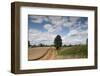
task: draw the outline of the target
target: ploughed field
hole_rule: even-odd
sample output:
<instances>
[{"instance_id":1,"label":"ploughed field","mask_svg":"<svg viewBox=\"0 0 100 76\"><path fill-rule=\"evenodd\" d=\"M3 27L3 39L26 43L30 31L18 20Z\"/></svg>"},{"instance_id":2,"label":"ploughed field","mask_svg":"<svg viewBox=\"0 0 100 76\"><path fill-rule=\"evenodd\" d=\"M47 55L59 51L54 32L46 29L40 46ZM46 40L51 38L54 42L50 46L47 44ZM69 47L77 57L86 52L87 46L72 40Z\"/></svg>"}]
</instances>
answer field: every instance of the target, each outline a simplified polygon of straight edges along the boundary
<instances>
[{"instance_id":1,"label":"ploughed field","mask_svg":"<svg viewBox=\"0 0 100 76\"><path fill-rule=\"evenodd\" d=\"M87 45L77 45L77 46L63 47L62 47L58 50L55 49L55 47L38 47L28 48L28 59L29 61L34 60L48 60L63 59L75 59L79 58L77 59L82 58L87 58L88 56L88 54Z\"/></svg>"}]
</instances>

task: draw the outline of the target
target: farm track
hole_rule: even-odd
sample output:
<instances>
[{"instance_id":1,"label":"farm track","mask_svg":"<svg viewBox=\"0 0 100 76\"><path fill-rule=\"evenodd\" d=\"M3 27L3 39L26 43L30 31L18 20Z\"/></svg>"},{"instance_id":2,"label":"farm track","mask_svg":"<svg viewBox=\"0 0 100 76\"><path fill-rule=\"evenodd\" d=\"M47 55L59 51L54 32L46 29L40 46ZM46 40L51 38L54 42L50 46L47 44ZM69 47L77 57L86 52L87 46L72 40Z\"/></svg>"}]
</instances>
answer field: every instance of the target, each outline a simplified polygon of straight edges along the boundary
<instances>
[{"instance_id":1,"label":"farm track","mask_svg":"<svg viewBox=\"0 0 100 76\"><path fill-rule=\"evenodd\" d=\"M55 50L53 50L55 49L51 47L51 49L50 47L47 54L45 54L45 56L40 59L42 60L52 60L56 59L56 54L57 54Z\"/></svg>"},{"instance_id":2,"label":"farm track","mask_svg":"<svg viewBox=\"0 0 100 76\"><path fill-rule=\"evenodd\" d=\"M31 53L31 57L30 55L28 60L30 61L35 60L51 60L56 59L56 54L57 54L54 48L52 47L50 47L46 50L45 48L44 52L44 54L42 50L38 51L40 52L36 54L43 54L39 56L40 55L34 55L34 53ZM33 50L31 51L35 51L37 50ZM39 57L36 57L37 56Z\"/></svg>"},{"instance_id":3,"label":"farm track","mask_svg":"<svg viewBox=\"0 0 100 76\"><path fill-rule=\"evenodd\" d=\"M49 60L62 59L76 59L83 58L87 58L87 57L84 53L84 51L85 50L81 51L77 48L81 47L79 46L75 47L71 47L63 48L60 50L61 51L57 53L57 50L53 47L39 47L29 48L28 51L28 59L29 61L38 60ZM84 49L84 46L83 48Z\"/></svg>"}]
</instances>

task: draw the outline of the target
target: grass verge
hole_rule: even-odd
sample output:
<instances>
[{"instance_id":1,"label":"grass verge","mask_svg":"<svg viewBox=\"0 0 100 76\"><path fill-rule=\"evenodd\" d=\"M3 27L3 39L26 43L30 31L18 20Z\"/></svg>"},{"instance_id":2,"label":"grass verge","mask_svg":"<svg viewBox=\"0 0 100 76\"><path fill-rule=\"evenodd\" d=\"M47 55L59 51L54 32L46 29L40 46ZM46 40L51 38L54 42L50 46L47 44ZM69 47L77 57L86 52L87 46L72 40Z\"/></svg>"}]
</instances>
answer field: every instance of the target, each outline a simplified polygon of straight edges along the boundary
<instances>
[{"instance_id":1,"label":"grass verge","mask_svg":"<svg viewBox=\"0 0 100 76\"><path fill-rule=\"evenodd\" d=\"M88 50L87 45L77 45L75 46L67 47L63 47L59 50L58 51L58 55L61 56L68 56L82 58L87 58L88 56Z\"/></svg>"}]
</instances>

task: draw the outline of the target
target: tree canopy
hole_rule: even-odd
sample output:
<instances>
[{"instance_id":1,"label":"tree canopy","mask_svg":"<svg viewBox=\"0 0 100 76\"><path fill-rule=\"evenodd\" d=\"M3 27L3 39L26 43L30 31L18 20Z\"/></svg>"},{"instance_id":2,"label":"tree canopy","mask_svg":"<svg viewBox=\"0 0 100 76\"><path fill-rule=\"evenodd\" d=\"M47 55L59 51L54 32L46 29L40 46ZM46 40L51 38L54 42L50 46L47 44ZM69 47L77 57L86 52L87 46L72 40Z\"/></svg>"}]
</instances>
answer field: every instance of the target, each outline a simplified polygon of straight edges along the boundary
<instances>
[{"instance_id":1,"label":"tree canopy","mask_svg":"<svg viewBox=\"0 0 100 76\"><path fill-rule=\"evenodd\" d=\"M54 45L58 51L58 48L59 50L62 45L62 40L60 35L57 35L54 40Z\"/></svg>"}]
</instances>

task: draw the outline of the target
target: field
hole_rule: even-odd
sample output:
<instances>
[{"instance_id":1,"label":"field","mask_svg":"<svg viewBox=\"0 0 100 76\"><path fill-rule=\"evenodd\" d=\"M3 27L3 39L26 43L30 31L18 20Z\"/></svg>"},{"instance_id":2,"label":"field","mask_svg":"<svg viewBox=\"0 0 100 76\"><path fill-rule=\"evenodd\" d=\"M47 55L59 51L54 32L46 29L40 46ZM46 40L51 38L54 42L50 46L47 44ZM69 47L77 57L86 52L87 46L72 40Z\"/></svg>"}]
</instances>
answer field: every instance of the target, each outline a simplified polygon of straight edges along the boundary
<instances>
[{"instance_id":1,"label":"field","mask_svg":"<svg viewBox=\"0 0 100 76\"><path fill-rule=\"evenodd\" d=\"M63 57L61 58L65 59L68 58L66 59L70 58L72 59L75 58L87 58L88 56L88 50L86 45L76 45L78 46L67 47L63 47L59 50L58 51L58 56Z\"/></svg>"},{"instance_id":2,"label":"field","mask_svg":"<svg viewBox=\"0 0 100 76\"><path fill-rule=\"evenodd\" d=\"M88 54L87 45L74 45L76 46L71 46L67 47L69 46L65 47L62 47L58 50L55 49L55 47L33 47L28 49L29 53L28 51L28 60L31 60L29 61L34 60L48 60L63 59L74 59L79 58L77 59L82 58L87 58L88 56Z\"/></svg>"}]
</instances>

